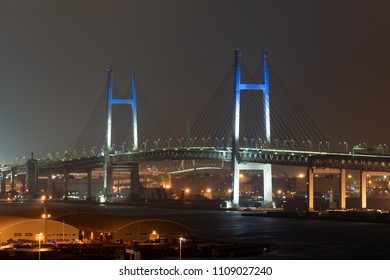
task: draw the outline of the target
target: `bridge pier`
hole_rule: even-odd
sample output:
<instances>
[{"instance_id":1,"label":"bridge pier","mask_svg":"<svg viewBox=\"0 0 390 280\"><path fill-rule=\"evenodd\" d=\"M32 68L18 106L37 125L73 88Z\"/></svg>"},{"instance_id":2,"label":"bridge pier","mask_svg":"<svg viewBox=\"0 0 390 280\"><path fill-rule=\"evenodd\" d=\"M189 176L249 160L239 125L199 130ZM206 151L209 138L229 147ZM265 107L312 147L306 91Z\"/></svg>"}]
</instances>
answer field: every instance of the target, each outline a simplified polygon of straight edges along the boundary
<instances>
[{"instance_id":1,"label":"bridge pier","mask_svg":"<svg viewBox=\"0 0 390 280\"><path fill-rule=\"evenodd\" d=\"M109 165L105 168L105 188L103 192L104 192L106 200L108 198L108 194L112 194L113 180L113 168L111 164L107 164Z\"/></svg>"},{"instance_id":2,"label":"bridge pier","mask_svg":"<svg viewBox=\"0 0 390 280\"><path fill-rule=\"evenodd\" d=\"M307 191L308 207L308 211L314 211L314 168L308 168L307 173Z\"/></svg>"},{"instance_id":3,"label":"bridge pier","mask_svg":"<svg viewBox=\"0 0 390 280\"><path fill-rule=\"evenodd\" d=\"M390 176L390 172L372 171L361 171L360 174L360 203L361 209L366 209L367 207L367 178L370 176Z\"/></svg>"},{"instance_id":4,"label":"bridge pier","mask_svg":"<svg viewBox=\"0 0 390 280\"><path fill-rule=\"evenodd\" d=\"M238 186L238 187L234 193L235 194L233 202L239 205L239 175L241 170L262 170L263 172L263 191L264 189L263 195L264 201L262 206L264 207L271 208L273 207L273 203L272 182L272 165L270 164L256 163L238 163L236 168L235 169L235 173L236 171L234 178L238 178L238 181L235 186Z\"/></svg>"},{"instance_id":5,"label":"bridge pier","mask_svg":"<svg viewBox=\"0 0 390 280\"><path fill-rule=\"evenodd\" d=\"M68 170L64 170L63 172L64 178L64 200L67 200L68 199L69 185L69 172Z\"/></svg>"},{"instance_id":6,"label":"bridge pier","mask_svg":"<svg viewBox=\"0 0 390 280\"><path fill-rule=\"evenodd\" d=\"M5 172L1 172L1 188L0 197L4 197L5 196L6 188L6 174Z\"/></svg>"},{"instance_id":7,"label":"bridge pier","mask_svg":"<svg viewBox=\"0 0 390 280\"><path fill-rule=\"evenodd\" d=\"M32 195L36 194L38 191L37 189L38 187L37 165L37 161L33 159L29 159L27 162L26 171L26 176L27 186L28 192Z\"/></svg>"},{"instance_id":8,"label":"bridge pier","mask_svg":"<svg viewBox=\"0 0 390 280\"><path fill-rule=\"evenodd\" d=\"M26 193L26 177L25 175L21 177L21 193L24 194Z\"/></svg>"},{"instance_id":9,"label":"bridge pier","mask_svg":"<svg viewBox=\"0 0 390 280\"><path fill-rule=\"evenodd\" d=\"M136 199L141 197L144 193L144 191L140 183L139 172L139 168L138 164L133 164L131 169L130 180L131 185L130 188L130 198L132 198Z\"/></svg>"},{"instance_id":10,"label":"bridge pier","mask_svg":"<svg viewBox=\"0 0 390 280\"><path fill-rule=\"evenodd\" d=\"M340 195L339 208L341 209L345 209L346 207L346 197L345 193L346 187L346 169L323 168L314 168L312 167L307 169L307 191L308 207L308 211L314 211L314 174L339 174L340 176L340 182L339 191Z\"/></svg>"},{"instance_id":11,"label":"bridge pier","mask_svg":"<svg viewBox=\"0 0 390 280\"><path fill-rule=\"evenodd\" d=\"M53 190L52 182L52 178L53 179L51 174L50 173L47 177L47 184L45 194L47 195L51 195Z\"/></svg>"},{"instance_id":12,"label":"bridge pier","mask_svg":"<svg viewBox=\"0 0 390 280\"><path fill-rule=\"evenodd\" d=\"M360 174L360 200L362 210L367 208L367 193L366 195L367 187L367 172L361 171Z\"/></svg>"},{"instance_id":13,"label":"bridge pier","mask_svg":"<svg viewBox=\"0 0 390 280\"><path fill-rule=\"evenodd\" d=\"M87 200L91 200L92 198L92 169L88 169L87 172Z\"/></svg>"},{"instance_id":14,"label":"bridge pier","mask_svg":"<svg viewBox=\"0 0 390 280\"><path fill-rule=\"evenodd\" d=\"M14 168L11 168L10 186L10 190L12 194L13 193L15 189L15 172Z\"/></svg>"}]
</instances>

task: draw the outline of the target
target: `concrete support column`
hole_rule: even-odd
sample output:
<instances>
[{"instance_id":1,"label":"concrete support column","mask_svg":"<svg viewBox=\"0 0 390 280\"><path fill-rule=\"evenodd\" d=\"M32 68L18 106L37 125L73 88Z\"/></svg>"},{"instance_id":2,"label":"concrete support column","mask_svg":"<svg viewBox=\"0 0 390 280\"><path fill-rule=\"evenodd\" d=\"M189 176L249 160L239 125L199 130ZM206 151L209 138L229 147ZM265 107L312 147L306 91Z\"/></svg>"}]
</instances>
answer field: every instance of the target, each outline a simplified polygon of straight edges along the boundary
<instances>
[{"instance_id":1,"label":"concrete support column","mask_svg":"<svg viewBox=\"0 0 390 280\"><path fill-rule=\"evenodd\" d=\"M0 197L4 197L5 196L6 188L6 175L5 173L1 173L1 188Z\"/></svg>"},{"instance_id":2,"label":"concrete support column","mask_svg":"<svg viewBox=\"0 0 390 280\"><path fill-rule=\"evenodd\" d=\"M314 211L314 173L313 168L308 168L307 173L307 191L308 207L308 211Z\"/></svg>"},{"instance_id":3,"label":"concrete support column","mask_svg":"<svg viewBox=\"0 0 390 280\"><path fill-rule=\"evenodd\" d=\"M46 194L46 195L50 196L52 192L52 176L49 174L47 178Z\"/></svg>"},{"instance_id":4,"label":"concrete support column","mask_svg":"<svg viewBox=\"0 0 390 280\"><path fill-rule=\"evenodd\" d=\"M264 164L263 169L263 177L264 183L263 181L264 187L264 207L273 207L272 201L273 202L272 183L272 165L270 164Z\"/></svg>"},{"instance_id":5,"label":"concrete support column","mask_svg":"<svg viewBox=\"0 0 390 280\"><path fill-rule=\"evenodd\" d=\"M360 193L361 207L362 209L366 209L367 207L367 196L366 192L367 186L367 173L363 171L361 171L360 176Z\"/></svg>"},{"instance_id":6,"label":"concrete support column","mask_svg":"<svg viewBox=\"0 0 390 280\"><path fill-rule=\"evenodd\" d=\"M113 182L114 184L113 177L113 168L110 163L107 167L107 179L106 192L105 194L107 199L107 195L113 193Z\"/></svg>"},{"instance_id":7,"label":"concrete support column","mask_svg":"<svg viewBox=\"0 0 390 280\"><path fill-rule=\"evenodd\" d=\"M33 195L37 193L38 191L38 177L37 172L38 174L37 166L38 164L36 160L32 159L27 161L27 171L26 175L27 187L29 194Z\"/></svg>"},{"instance_id":8,"label":"concrete support column","mask_svg":"<svg viewBox=\"0 0 390 280\"><path fill-rule=\"evenodd\" d=\"M87 198L89 201L92 197L92 171L93 170L89 169L87 171Z\"/></svg>"},{"instance_id":9,"label":"concrete support column","mask_svg":"<svg viewBox=\"0 0 390 280\"><path fill-rule=\"evenodd\" d=\"M135 165L132 165L130 177L130 185L131 183L130 190L130 196L133 198L138 198L143 197L144 193L142 185L140 184L139 173L139 168L138 164L133 164Z\"/></svg>"},{"instance_id":10,"label":"concrete support column","mask_svg":"<svg viewBox=\"0 0 390 280\"><path fill-rule=\"evenodd\" d=\"M233 193L232 191L233 197L233 204L238 205L239 205L239 178L240 170L239 165L236 158L234 158L233 168L232 173L233 171L232 185Z\"/></svg>"},{"instance_id":11,"label":"concrete support column","mask_svg":"<svg viewBox=\"0 0 390 280\"><path fill-rule=\"evenodd\" d=\"M10 188L11 192L13 192L15 188L15 173L12 167L11 169L11 175L10 184Z\"/></svg>"},{"instance_id":12,"label":"concrete support column","mask_svg":"<svg viewBox=\"0 0 390 280\"><path fill-rule=\"evenodd\" d=\"M264 202L263 207L273 207L273 203L272 182L272 165L270 164L254 163L237 163L237 165L235 169L234 170L235 172L233 177L236 178L237 182L236 181L234 187L235 189L237 185L237 197L239 193L239 174L241 170L262 170L263 172L263 192Z\"/></svg>"},{"instance_id":13,"label":"concrete support column","mask_svg":"<svg viewBox=\"0 0 390 280\"><path fill-rule=\"evenodd\" d=\"M173 186L172 185L172 174L168 174L168 183L169 185L168 194L170 200L172 197L172 190Z\"/></svg>"},{"instance_id":14,"label":"concrete support column","mask_svg":"<svg viewBox=\"0 0 390 280\"><path fill-rule=\"evenodd\" d=\"M169 173L168 176L168 180L169 188L172 188L172 174Z\"/></svg>"},{"instance_id":15,"label":"concrete support column","mask_svg":"<svg viewBox=\"0 0 390 280\"><path fill-rule=\"evenodd\" d=\"M21 193L24 194L26 193L26 175L23 175L21 178Z\"/></svg>"},{"instance_id":16,"label":"concrete support column","mask_svg":"<svg viewBox=\"0 0 390 280\"><path fill-rule=\"evenodd\" d=\"M346 209L346 169L341 169L340 180L340 209Z\"/></svg>"},{"instance_id":17,"label":"concrete support column","mask_svg":"<svg viewBox=\"0 0 390 280\"><path fill-rule=\"evenodd\" d=\"M68 170L64 170L64 198L65 200L68 199L68 192L69 178L69 174Z\"/></svg>"}]
</instances>

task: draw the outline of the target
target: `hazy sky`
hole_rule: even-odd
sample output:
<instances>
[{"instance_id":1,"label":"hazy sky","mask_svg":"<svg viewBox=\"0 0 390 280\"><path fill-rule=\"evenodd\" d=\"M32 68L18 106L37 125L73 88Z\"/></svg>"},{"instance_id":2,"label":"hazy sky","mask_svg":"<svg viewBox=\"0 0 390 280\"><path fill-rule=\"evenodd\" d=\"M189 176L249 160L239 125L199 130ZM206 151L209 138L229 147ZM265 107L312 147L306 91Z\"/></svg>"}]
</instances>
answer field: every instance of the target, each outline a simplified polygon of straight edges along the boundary
<instances>
[{"instance_id":1,"label":"hazy sky","mask_svg":"<svg viewBox=\"0 0 390 280\"><path fill-rule=\"evenodd\" d=\"M262 0L152 0L66 0L0 0L0 122L0 164L34 153L38 156L72 149L106 84L107 68L113 68L117 85L124 90L128 87L130 71L135 69L139 82L163 117L167 125L185 131L185 119L196 117L224 77L234 60L234 49L241 49L245 65L254 72L260 63L262 50L267 49L273 66L323 133L334 139L346 140L351 143L366 142L372 145L384 143L390 144L389 106L390 56L390 1L370 0L320 1Z\"/></svg>"}]
</instances>

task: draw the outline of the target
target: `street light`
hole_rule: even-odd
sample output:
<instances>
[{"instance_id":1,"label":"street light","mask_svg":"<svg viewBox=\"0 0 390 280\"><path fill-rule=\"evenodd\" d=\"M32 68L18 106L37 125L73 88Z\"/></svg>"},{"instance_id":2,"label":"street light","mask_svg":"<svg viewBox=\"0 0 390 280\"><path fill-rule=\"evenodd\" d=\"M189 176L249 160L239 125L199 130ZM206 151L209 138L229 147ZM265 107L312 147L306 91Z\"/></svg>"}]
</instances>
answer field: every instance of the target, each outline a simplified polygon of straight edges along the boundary
<instances>
[{"instance_id":1,"label":"street light","mask_svg":"<svg viewBox=\"0 0 390 280\"><path fill-rule=\"evenodd\" d=\"M147 139L143 142L145 151L147 148L147 142L149 142L149 140Z\"/></svg>"},{"instance_id":2,"label":"street light","mask_svg":"<svg viewBox=\"0 0 390 280\"><path fill-rule=\"evenodd\" d=\"M276 143L276 149L280 148L279 147L278 144L279 140L278 139L274 139L274 140Z\"/></svg>"},{"instance_id":3,"label":"street light","mask_svg":"<svg viewBox=\"0 0 390 280\"><path fill-rule=\"evenodd\" d=\"M289 141L285 140L283 142L283 148L284 150L287 149L287 142Z\"/></svg>"},{"instance_id":4,"label":"street light","mask_svg":"<svg viewBox=\"0 0 390 280\"><path fill-rule=\"evenodd\" d=\"M38 238L38 243L39 245L38 250L39 248L38 254L38 258L40 261L41 257L41 243L42 233L39 233L37 234Z\"/></svg>"},{"instance_id":5,"label":"street light","mask_svg":"<svg viewBox=\"0 0 390 280\"><path fill-rule=\"evenodd\" d=\"M166 140L167 144L167 147L170 148L170 141L173 139L171 138L170 138Z\"/></svg>"},{"instance_id":6,"label":"street light","mask_svg":"<svg viewBox=\"0 0 390 280\"><path fill-rule=\"evenodd\" d=\"M290 141L292 142L292 150L296 149L295 148L295 142L292 138Z\"/></svg>"},{"instance_id":7,"label":"street light","mask_svg":"<svg viewBox=\"0 0 390 280\"><path fill-rule=\"evenodd\" d=\"M308 144L309 142L310 152L312 149L312 144L311 140L307 140Z\"/></svg>"},{"instance_id":8,"label":"street light","mask_svg":"<svg viewBox=\"0 0 390 280\"><path fill-rule=\"evenodd\" d=\"M179 239L179 260L183 259L182 258L182 243L184 239L185 238L181 237Z\"/></svg>"},{"instance_id":9,"label":"street light","mask_svg":"<svg viewBox=\"0 0 390 280\"><path fill-rule=\"evenodd\" d=\"M259 148L263 148L263 141L260 137L259 140Z\"/></svg>"},{"instance_id":10,"label":"street light","mask_svg":"<svg viewBox=\"0 0 390 280\"><path fill-rule=\"evenodd\" d=\"M47 243L47 219L50 218L51 215L47 213L47 204L46 206L47 199L46 195L43 195L41 198L42 201L44 205L44 212L42 216L42 217L44 220L44 243Z\"/></svg>"},{"instance_id":11,"label":"street light","mask_svg":"<svg viewBox=\"0 0 390 280\"><path fill-rule=\"evenodd\" d=\"M339 145L344 144L346 149L346 155L348 152L348 142L344 141L345 142L340 142Z\"/></svg>"}]
</instances>

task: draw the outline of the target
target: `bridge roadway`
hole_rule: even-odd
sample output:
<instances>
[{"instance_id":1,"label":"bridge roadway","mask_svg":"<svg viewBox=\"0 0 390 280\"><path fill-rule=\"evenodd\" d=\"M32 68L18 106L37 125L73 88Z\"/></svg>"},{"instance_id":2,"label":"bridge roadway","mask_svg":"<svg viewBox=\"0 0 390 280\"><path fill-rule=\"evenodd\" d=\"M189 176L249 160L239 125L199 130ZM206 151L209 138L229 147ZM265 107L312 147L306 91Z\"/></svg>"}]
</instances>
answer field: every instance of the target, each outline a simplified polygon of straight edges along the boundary
<instances>
[{"instance_id":1,"label":"bridge roadway","mask_svg":"<svg viewBox=\"0 0 390 280\"><path fill-rule=\"evenodd\" d=\"M318 173L337 173L341 175L341 182L340 187L341 199L340 208L345 208L345 170L361 170L362 209L366 207L366 197L363 193L366 187L364 178L368 175L385 175L390 172L390 156L384 155L350 154L307 151L264 149L244 149L242 148L237 151L237 158L240 164L271 164L291 166L299 166L308 168L308 186L309 209L313 208L314 185L313 174ZM232 161L232 152L230 148L225 148L221 149L209 147L183 147L181 148L172 148L150 149L124 153L116 153L110 155L110 165L113 169L130 168L132 173L136 172L138 177L138 164L144 162L183 160L201 160ZM54 173L59 173L68 174L72 172L84 172L90 174L90 170L104 167L104 156L56 161L28 160L26 164L0 166L1 184L1 194L5 194L5 182L7 178L11 180L11 188L12 190L13 178L19 176L25 176L28 190L37 190L35 177L40 176L49 176Z\"/></svg>"}]
</instances>

